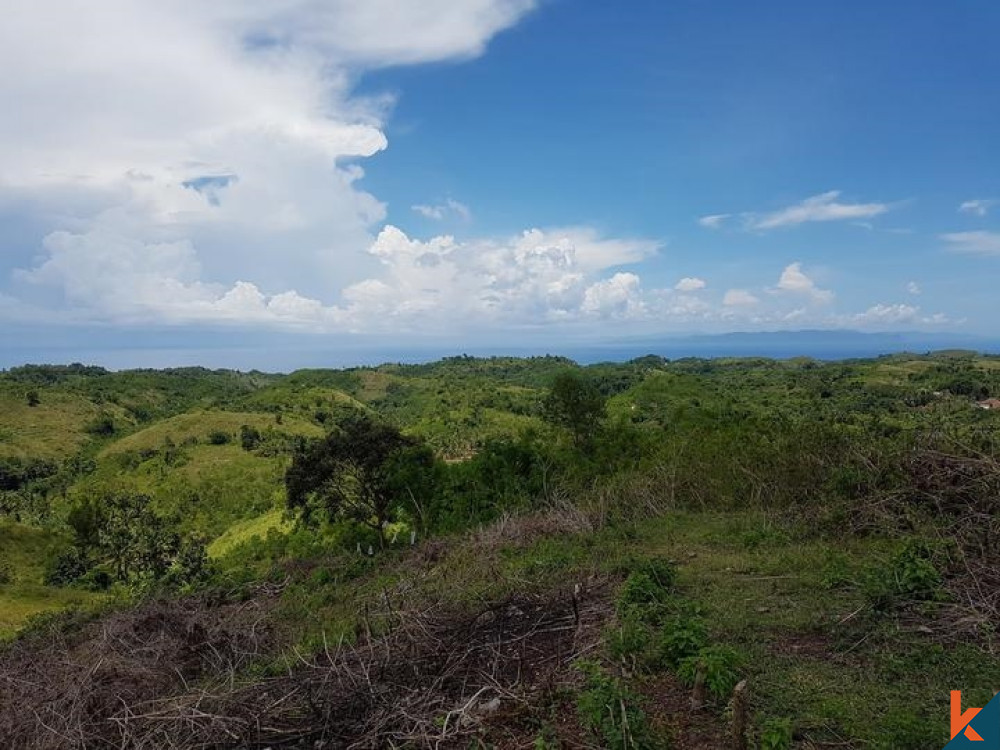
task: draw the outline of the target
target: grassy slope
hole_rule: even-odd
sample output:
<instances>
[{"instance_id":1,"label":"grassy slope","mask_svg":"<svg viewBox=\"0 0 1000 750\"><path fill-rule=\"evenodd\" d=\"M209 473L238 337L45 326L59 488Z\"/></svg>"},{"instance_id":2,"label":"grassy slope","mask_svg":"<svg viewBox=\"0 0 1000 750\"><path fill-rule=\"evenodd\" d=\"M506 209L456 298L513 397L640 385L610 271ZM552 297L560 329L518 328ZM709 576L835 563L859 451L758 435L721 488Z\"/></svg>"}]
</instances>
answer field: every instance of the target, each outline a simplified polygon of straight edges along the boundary
<instances>
[{"instance_id":1,"label":"grassy slope","mask_svg":"<svg viewBox=\"0 0 1000 750\"><path fill-rule=\"evenodd\" d=\"M84 444L89 437L84 428L99 412L99 408L82 396L55 390L46 390L41 393L41 404L29 408L22 389L0 388L0 456L7 457L57 459L72 455Z\"/></svg>"},{"instance_id":2,"label":"grassy slope","mask_svg":"<svg viewBox=\"0 0 1000 750\"><path fill-rule=\"evenodd\" d=\"M709 626L710 642L735 648L743 656L742 676L749 678L757 726L770 719L791 719L799 748L837 747L921 750L943 746L947 740L948 690L960 684L972 705L985 705L1000 677L1000 666L970 644L944 644L922 629L889 616L868 617L865 598L857 584L868 570L883 564L895 542L883 539L824 539L785 530L759 512L722 513L677 511L639 523L633 531L608 529L593 532L533 531L529 522L525 532L470 534L433 546L433 552L404 555L401 562L377 565L363 557L329 566L319 561L298 570L296 581L285 593L282 616L297 642L287 661L344 638L350 643L362 626L359 612L376 612L388 592L406 592L397 608L412 600L473 607L514 594L554 589L567 592L575 585L624 574L635 559L667 559L679 566L678 596L695 606ZM624 673L654 725L670 726L688 706L662 702L664 681L687 695L671 673L637 674L626 668ZM705 709L722 726L722 704ZM606 612L606 633L616 631L614 612ZM677 737L679 747L693 747L689 738ZM614 666L607 652L597 655Z\"/></svg>"},{"instance_id":3,"label":"grassy slope","mask_svg":"<svg viewBox=\"0 0 1000 750\"><path fill-rule=\"evenodd\" d=\"M0 585L0 639L11 635L31 616L41 612L55 610L69 605L95 599L93 595L83 592L42 585L42 563L57 540L51 533L0 519L0 560L5 561L13 575L13 580L5 585Z\"/></svg>"},{"instance_id":4,"label":"grassy slope","mask_svg":"<svg viewBox=\"0 0 1000 750\"><path fill-rule=\"evenodd\" d=\"M211 410L197 410L160 421L135 433L116 441L105 448L100 455L106 456L131 450L160 449L168 438L176 444L181 444L187 440L206 441L212 432L222 431L237 439L241 425L247 425L261 430L274 429L284 433L315 437L323 434L322 428L295 416L283 417L280 426L273 414Z\"/></svg>"}]
</instances>

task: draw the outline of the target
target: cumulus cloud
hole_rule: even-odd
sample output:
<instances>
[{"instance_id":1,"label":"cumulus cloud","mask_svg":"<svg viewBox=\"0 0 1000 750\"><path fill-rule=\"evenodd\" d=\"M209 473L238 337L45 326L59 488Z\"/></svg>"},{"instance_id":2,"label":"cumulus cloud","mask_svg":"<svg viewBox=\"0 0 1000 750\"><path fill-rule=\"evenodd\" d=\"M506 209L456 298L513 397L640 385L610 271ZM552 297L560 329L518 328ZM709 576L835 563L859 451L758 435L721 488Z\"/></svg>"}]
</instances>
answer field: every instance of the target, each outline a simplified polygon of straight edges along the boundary
<instances>
[{"instance_id":1,"label":"cumulus cloud","mask_svg":"<svg viewBox=\"0 0 1000 750\"><path fill-rule=\"evenodd\" d=\"M430 205L422 204L413 205L410 209L426 218L438 221L444 220L448 218L456 218L467 221L471 219L471 211L466 205L456 200L450 198L442 203Z\"/></svg>"},{"instance_id":2,"label":"cumulus cloud","mask_svg":"<svg viewBox=\"0 0 1000 750\"><path fill-rule=\"evenodd\" d=\"M948 245L948 249L954 252L982 255L1000 255L1000 233L987 231L970 231L966 232L947 233L940 236Z\"/></svg>"},{"instance_id":3,"label":"cumulus cloud","mask_svg":"<svg viewBox=\"0 0 1000 750\"><path fill-rule=\"evenodd\" d=\"M982 217L986 216L993 207L1000 204L1000 200L996 199L974 199L962 203L959 207L959 212Z\"/></svg>"},{"instance_id":4,"label":"cumulus cloud","mask_svg":"<svg viewBox=\"0 0 1000 750\"><path fill-rule=\"evenodd\" d=\"M694 292L705 288L707 285L703 279L695 277L684 277L675 284L674 289L681 292Z\"/></svg>"},{"instance_id":5,"label":"cumulus cloud","mask_svg":"<svg viewBox=\"0 0 1000 750\"><path fill-rule=\"evenodd\" d=\"M725 294L723 298L723 305L730 307L741 307L757 305L760 301L760 299L745 289L730 289Z\"/></svg>"},{"instance_id":6,"label":"cumulus cloud","mask_svg":"<svg viewBox=\"0 0 1000 750\"><path fill-rule=\"evenodd\" d=\"M922 294L922 288L916 281L911 281L906 284L906 289L909 294L916 296Z\"/></svg>"},{"instance_id":7,"label":"cumulus cloud","mask_svg":"<svg viewBox=\"0 0 1000 750\"><path fill-rule=\"evenodd\" d=\"M860 324L894 324L910 322L916 319L920 308L904 304L878 304L868 308L865 312L855 315L855 321Z\"/></svg>"},{"instance_id":8,"label":"cumulus cloud","mask_svg":"<svg viewBox=\"0 0 1000 750\"><path fill-rule=\"evenodd\" d=\"M831 291L817 287L814 281L802 270L801 263L795 262L787 266L783 271L774 292L779 293L787 293L806 297L816 303L827 303L833 300L835 294Z\"/></svg>"},{"instance_id":9,"label":"cumulus cloud","mask_svg":"<svg viewBox=\"0 0 1000 750\"><path fill-rule=\"evenodd\" d=\"M50 290L94 314L124 317L141 310L210 309L259 316L262 303L246 286L222 303L220 293L251 283L280 314L306 314L295 296L330 299L343 287L376 271L377 259L364 251L386 214L385 205L357 186L363 173L357 162L387 147L382 127L392 99L356 96L352 85L361 72L384 66L469 58L481 53L493 35L517 22L534 4L532 0L335 0L219 0L215 2L115 0L93 4L13 0L0 27L0 66L12 74L0 77L0 97L15 117L0 118L0 204L16 204L50 227L37 263L20 273L9 293L20 297ZM448 210L462 212L457 201Z\"/></svg>"}]
</instances>

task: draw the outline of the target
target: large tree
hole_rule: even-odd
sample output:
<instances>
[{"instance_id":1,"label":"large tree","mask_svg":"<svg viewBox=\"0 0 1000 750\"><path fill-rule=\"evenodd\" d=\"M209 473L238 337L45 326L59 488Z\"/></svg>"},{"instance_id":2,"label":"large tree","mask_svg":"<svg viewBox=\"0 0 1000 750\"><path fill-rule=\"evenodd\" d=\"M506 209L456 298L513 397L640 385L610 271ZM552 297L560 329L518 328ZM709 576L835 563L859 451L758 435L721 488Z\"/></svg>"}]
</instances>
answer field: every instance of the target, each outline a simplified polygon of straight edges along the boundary
<instances>
[{"instance_id":1,"label":"large tree","mask_svg":"<svg viewBox=\"0 0 1000 750\"><path fill-rule=\"evenodd\" d=\"M556 376L550 391L543 404L543 414L547 421L569 429L578 448L588 444L596 433L605 414L605 399L596 384L584 375L574 371L566 371Z\"/></svg>"},{"instance_id":2,"label":"large tree","mask_svg":"<svg viewBox=\"0 0 1000 750\"><path fill-rule=\"evenodd\" d=\"M305 521L311 522L315 510L322 509L331 517L339 515L350 518L374 530L384 547L384 526L393 520L400 506L409 503L408 491L414 475L432 470L434 462L431 452L414 438L404 435L396 428L363 415L351 415L323 439L306 444L296 451L285 478L288 506L302 510Z\"/></svg>"}]
</instances>

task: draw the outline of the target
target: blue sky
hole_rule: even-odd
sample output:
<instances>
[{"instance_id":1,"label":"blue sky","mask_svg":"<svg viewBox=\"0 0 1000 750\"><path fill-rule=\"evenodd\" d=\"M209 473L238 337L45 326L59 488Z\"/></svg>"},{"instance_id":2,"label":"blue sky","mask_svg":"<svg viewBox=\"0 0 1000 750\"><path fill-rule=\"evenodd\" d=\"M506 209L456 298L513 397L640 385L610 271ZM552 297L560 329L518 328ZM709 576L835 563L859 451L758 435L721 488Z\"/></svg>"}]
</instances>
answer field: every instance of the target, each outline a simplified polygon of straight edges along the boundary
<instances>
[{"instance_id":1,"label":"blue sky","mask_svg":"<svg viewBox=\"0 0 1000 750\"><path fill-rule=\"evenodd\" d=\"M816 328L995 335L1000 244L1000 142L997 138L1000 6L993 2L816 4L795 2L444 0L413 1L223 0L213 3L112 0L97 7L13 0L17 8L0 32L0 64L16 73L0 82L7 113L0 121L0 311L6 347L175 340L216 348L220 334L249 347L272 336L414 345L422 340L465 345L530 340L554 346L568 338L610 342L624 336Z\"/></svg>"}]
</instances>

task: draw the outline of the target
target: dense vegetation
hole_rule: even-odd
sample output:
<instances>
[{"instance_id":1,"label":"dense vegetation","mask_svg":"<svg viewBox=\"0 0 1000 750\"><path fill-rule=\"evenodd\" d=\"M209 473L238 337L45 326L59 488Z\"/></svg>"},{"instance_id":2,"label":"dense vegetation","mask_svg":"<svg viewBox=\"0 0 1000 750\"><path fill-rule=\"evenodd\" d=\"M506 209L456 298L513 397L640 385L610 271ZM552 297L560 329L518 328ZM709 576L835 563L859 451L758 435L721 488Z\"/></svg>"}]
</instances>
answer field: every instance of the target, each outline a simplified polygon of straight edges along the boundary
<instances>
[{"instance_id":1,"label":"dense vegetation","mask_svg":"<svg viewBox=\"0 0 1000 750\"><path fill-rule=\"evenodd\" d=\"M0 375L0 638L0 745L18 747L482 747L722 748L737 735L753 747L940 748L948 740L948 691L962 688L967 705L983 706L1000 680L996 626L1000 612L1000 410L978 408L977 401L1000 395L1000 359L959 351L829 363L808 360L644 358L582 367L562 358L451 358L428 364L271 374L188 369L113 372L81 365L19 367Z\"/></svg>"}]
</instances>

